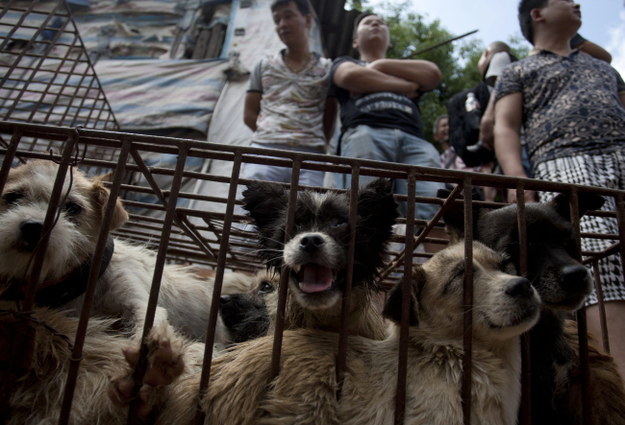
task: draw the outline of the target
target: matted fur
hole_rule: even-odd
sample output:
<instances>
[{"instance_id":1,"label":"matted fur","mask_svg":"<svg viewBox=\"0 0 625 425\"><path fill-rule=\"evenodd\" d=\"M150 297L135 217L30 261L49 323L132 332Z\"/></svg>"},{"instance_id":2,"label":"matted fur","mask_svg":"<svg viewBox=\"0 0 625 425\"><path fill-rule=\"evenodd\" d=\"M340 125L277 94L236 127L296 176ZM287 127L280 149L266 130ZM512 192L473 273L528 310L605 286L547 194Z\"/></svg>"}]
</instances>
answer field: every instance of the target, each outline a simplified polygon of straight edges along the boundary
<instances>
[{"instance_id":1,"label":"matted fur","mask_svg":"<svg viewBox=\"0 0 625 425\"><path fill-rule=\"evenodd\" d=\"M551 425L556 423L581 424L582 407L584 402L581 398L577 332L572 326L564 326L566 316L580 308L591 289L591 280L587 270L576 258L578 254L570 218L570 197L562 193L547 203L526 203L527 238L528 242L527 275L539 294L543 303L540 320L530 333L531 395L532 425ZM593 407L591 415L596 424L625 424L625 390L613 359L609 355L601 354L592 337L589 342L590 401ZM516 205L494 210L476 208L474 212L474 238L492 248L509 256L515 269L520 270L520 253ZM445 220L453 239L463 234L462 208L457 206L445 215ZM599 209L603 203L603 197L592 194L578 193L578 208L580 217L588 211Z\"/></svg>"},{"instance_id":2,"label":"matted fur","mask_svg":"<svg viewBox=\"0 0 625 425\"><path fill-rule=\"evenodd\" d=\"M35 332L33 359L30 366L16 382L8 402L10 410L7 425L40 424L57 424L71 357L71 349L78 324L78 319L58 310L46 309L36 309L32 315L34 319L28 322ZM113 320L91 319L88 326L70 414L70 425L105 425L126 424L129 405L114 402L109 395L111 379L131 373L123 353L124 349L133 345L133 340L119 335L112 335L110 330ZM171 333L167 325L152 329L148 341L148 346L173 343L173 353L192 352L181 337ZM5 314L0 317L0 344L4 355L11 342L11 329L14 325L13 316ZM157 367L152 360L157 353L152 350L148 359L152 369L162 370L162 362ZM144 386L143 391L146 400L152 398L150 392L159 393ZM159 399L155 398L149 401L157 405Z\"/></svg>"},{"instance_id":3,"label":"matted fur","mask_svg":"<svg viewBox=\"0 0 625 425\"><path fill-rule=\"evenodd\" d=\"M26 247L25 238L21 229L24 223L33 222L42 223L45 217L52 189L59 167L51 161L33 161L11 170L0 203L0 293L13 283L24 279L33 254L33 247ZM66 177L63 193L69 193L61 203L58 221L52 229L41 272L41 282L53 281L67 275L93 255L109 192L98 179L92 181L75 169L72 172L72 185L70 189L70 175ZM92 315L119 317L136 334L140 334L146 312L155 266L156 257L153 251L116 239L114 252L107 269L98 281L92 308ZM167 321L189 337L202 340L205 336L212 296L212 284L198 278L192 268L175 265L166 265L163 272L155 319L155 324ZM110 231L124 224L128 216L121 203L117 200ZM218 318L215 342L224 345L230 341L222 320ZM78 310L82 304L82 296L66 304L64 308Z\"/></svg>"},{"instance_id":4,"label":"matted fur","mask_svg":"<svg viewBox=\"0 0 625 425\"><path fill-rule=\"evenodd\" d=\"M624 388L623 381L612 357L601 352L596 347L600 346L593 337L589 336L588 356L590 365L589 372L589 379L592 390L588 392L590 400L587 400L592 408L590 416L591 420L589 425L621 425L625 424L625 413ZM577 324L570 320L566 320L564 335L572 349L570 370L568 368L568 375L557 381L556 392L556 399L558 403L568 403L557 407L559 411L569 415L562 418L563 422L569 424L583 424L582 411L578 401L582 399L582 380L578 357L579 349L579 340L577 336Z\"/></svg>"},{"instance_id":5,"label":"matted fur","mask_svg":"<svg viewBox=\"0 0 625 425\"><path fill-rule=\"evenodd\" d=\"M114 331L116 319L91 318L88 324L70 418L70 424L81 425L104 425L125 424L127 420L129 397L134 397L132 390L134 383L129 361L134 368L138 355L139 349L136 339ZM56 309L36 308L28 322L35 331L32 362L11 388L9 425L36 424L57 424L72 353L72 346L78 326L78 319L66 311ZM183 372L185 361L189 372L198 372L204 352L204 344L191 341L175 332L165 321L152 328L146 342L148 349L148 367L139 396L141 400L140 413L147 417L152 410L158 410L164 393L162 388ZM0 318L0 359L7 359L14 339L15 313L3 309ZM224 292L234 292L244 289L249 283L244 276L228 275L224 280ZM1 303L0 307L10 307L8 303Z\"/></svg>"},{"instance_id":6,"label":"matted fur","mask_svg":"<svg viewBox=\"0 0 625 425\"><path fill-rule=\"evenodd\" d=\"M310 191L299 192L295 207L295 231L293 235L285 235L288 200L288 192L279 184L256 182L249 185L243 194L244 207L252 218L259 234L261 257L265 259L267 266L279 272L284 264L289 269L289 297L286 314L287 327L294 328L302 327L335 330L340 326L341 302L347 275L349 232L349 196L332 192L321 193ZM380 339L385 336L385 323L371 300L378 288L376 283L377 273L384 263L386 255L386 245L392 234L392 227L398 214L397 205L393 198L390 181L381 179L371 183L359 192L357 206L356 238L350 309L348 316L348 326L350 333Z\"/></svg>"},{"instance_id":7,"label":"matted fur","mask_svg":"<svg viewBox=\"0 0 625 425\"><path fill-rule=\"evenodd\" d=\"M398 351L397 332L383 342L357 336L349 337L345 375L340 401L336 399L337 386L335 366L338 337L336 333L307 329L298 329L284 332L281 372L277 378L271 379L271 357L273 338L265 337L242 344L214 361L211 370L211 379L202 406L207 415L206 424L260 424L389 425L393 423ZM460 391L462 378L463 340L463 302L462 298L464 250L461 244L438 253L422 267L418 266L411 288L411 314L414 320L409 332L406 425L459 425L463 423ZM474 322L472 424L511 425L515 424L520 394L520 361L519 336L537 321L539 310L539 299L527 280L500 272L505 259L477 242L474 247L474 292L477 302L473 310ZM192 407L198 391L199 377L197 371L168 386L169 398L159 419L158 424L191 423L194 414ZM400 314L401 290L395 290L385 310L394 321Z\"/></svg>"}]
</instances>

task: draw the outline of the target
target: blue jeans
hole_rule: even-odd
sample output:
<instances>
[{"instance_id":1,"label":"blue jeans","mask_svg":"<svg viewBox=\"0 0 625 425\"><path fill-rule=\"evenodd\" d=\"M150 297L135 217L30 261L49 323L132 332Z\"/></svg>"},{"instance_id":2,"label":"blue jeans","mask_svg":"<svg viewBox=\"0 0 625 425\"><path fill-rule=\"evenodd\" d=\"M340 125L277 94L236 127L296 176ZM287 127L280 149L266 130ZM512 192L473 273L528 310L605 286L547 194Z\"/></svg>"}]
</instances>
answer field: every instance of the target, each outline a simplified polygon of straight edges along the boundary
<instances>
[{"instance_id":1,"label":"blue jeans","mask_svg":"<svg viewBox=\"0 0 625 425\"><path fill-rule=\"evenodd\" d=\"M244 163L242 167L241 178L248 179L286 183L290 183L292 170L291 168L282 167L260 164L248 163ZM323 187L324 171L301 169L299 177L299 185L321 187ZM312 149L293 147L287 147L279 145L260 144L253 142L249 146L254 147L288 150L301 152L322 153L317 149Z\"/></svg>"},{"instance_id":2,"label":"blue jeans","mask_svg":"<svg viewBox=\"0 0 625 425\"><path fill-rule=\"evenodd\" d=\"M440 154L432 144L420 138L397 129L377 128L363 125L346 130L341 140L341 156L400 163L412 165L440 168ZM417 181L416 188L416 196L435 197L439 189L444 187L443 183L428 181ZM416 219L430 220L438 209L439 205L416 203ZM407 180L402 179L394 181L394 193L407 195ZM361 188L376 178L371 176L360 176L359 181ZM351 175L344 175L343 187L348 189L351 185ZM400 205L401 212L405 217L406 205Z\"/></svg>"}]
</instances>

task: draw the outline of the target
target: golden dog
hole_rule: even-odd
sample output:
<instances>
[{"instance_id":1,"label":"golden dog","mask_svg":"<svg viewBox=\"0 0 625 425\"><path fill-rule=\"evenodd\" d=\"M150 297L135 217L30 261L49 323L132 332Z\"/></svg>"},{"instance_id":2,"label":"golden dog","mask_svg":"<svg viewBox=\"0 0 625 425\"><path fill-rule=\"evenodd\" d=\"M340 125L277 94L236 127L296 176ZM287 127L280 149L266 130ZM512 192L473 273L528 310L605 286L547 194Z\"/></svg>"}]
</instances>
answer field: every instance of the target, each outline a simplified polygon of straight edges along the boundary
<instances>
[{"instance_id":1,"label":"golden dog","mask_svg":"<svg viewBox=\"0 0 625 425\"><path fill-rule=\"evenodd\" d=\"M281 372L275 379L271 375L272 338L266 337L245 343L213 361L208 389L201 403L209 424L353 424L384 425L393 423L398 351L397 332L383 342L352 335L349 339L345 375L340 400L336 397L338 389L335 367L338 336L334 333L305 329L284 332ZM455 245L438 253L422 266L417 266L411 286L407 389L406 424L454 425L463 423L461 395L463 348L463 305L464 245ZM504 258L479 243L474 243L474 255L473 358L472 381L472 423L495 425L515 425L520 398L520 352L519 335L529 329L538 319L540 300L527 279L502 273ZM157 423L191 423L195 414L193 407L197 400L199 376L197 369L167 387L168 399ZM392 320L398 321L403 292L396 287L389 299L384 311Z\"/></svg>"}]
</instances>

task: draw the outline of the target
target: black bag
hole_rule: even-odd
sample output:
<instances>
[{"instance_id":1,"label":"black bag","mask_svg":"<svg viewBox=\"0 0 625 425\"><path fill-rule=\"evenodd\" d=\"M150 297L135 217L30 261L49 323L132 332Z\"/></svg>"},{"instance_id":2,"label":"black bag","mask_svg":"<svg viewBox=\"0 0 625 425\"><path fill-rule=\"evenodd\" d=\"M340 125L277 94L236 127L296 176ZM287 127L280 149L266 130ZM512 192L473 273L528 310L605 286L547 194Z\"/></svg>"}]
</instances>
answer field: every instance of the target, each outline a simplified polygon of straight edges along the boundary
<instances>
[{"instance_id":1,"label":"black bag","mask_svg":"<svg viewBox=\"0 0 625 425\"><path fill-rule=\"evenodd\" d=\"M481 117L488 104L490 93L487 84L483 82L473 88L464 90L452 96L448 102L449 142L456 152L462 159L466 165L470 167L479 166L494 161L494 152L482 146L479 140L479 135L480 131L479 126ZM467 98L470 92L474 93L475 97L479 103L479 108L470 112L465 108Z\"/></svg>"}]
</instances>

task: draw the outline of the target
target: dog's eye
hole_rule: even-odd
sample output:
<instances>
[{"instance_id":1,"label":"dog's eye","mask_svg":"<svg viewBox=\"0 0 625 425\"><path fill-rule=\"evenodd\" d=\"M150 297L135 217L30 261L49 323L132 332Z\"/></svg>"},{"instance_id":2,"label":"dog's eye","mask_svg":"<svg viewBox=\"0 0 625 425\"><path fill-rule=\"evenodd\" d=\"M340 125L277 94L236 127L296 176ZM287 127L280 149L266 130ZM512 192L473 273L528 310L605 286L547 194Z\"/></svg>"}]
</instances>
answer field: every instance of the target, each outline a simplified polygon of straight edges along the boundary
<instances>
[{"instance_id":1,"label":"dog's eye","mask_svg":"<svg viewBox=\"0 0 625 425\"><path fill-rule=\"evenodd\" d=\"M506 255L502 261L501 261L499 269L504 272L514 274L516 271L516 267L515 263L511 257L507 256Z\"/></svg>"},{"instance_id":2,"label":"dog's eye","mask_svg":"<svg viewBox=\"0 0 625 425\"><path fill-rule=\"evenodd\" d=\"M64 208L67 214L73 216L78 214L82 211L82 207L78 204L73 202L70 202L66 203Z\"/></svg>"},{"instance_id":3,"label":"dog's eye","mask_svg":"<svg viewBox=\"0 0 625 425\"><path fill-rule=\"evenodd\" d=\"M443 288L442 294L444 295L448 293L456 288L460 287L459 285L462 280L464 276L465 268L464 262L463 262L456 265L452 270L449 276L450 276Z\"/></svg>"},{"instance_id":4,"label":"dog's eye","mask_svg":"<svg viewBox=\"0 0 625 425\"><path fill-rule=\"evenodd\" d=\"M275 289L273 284L267 281L262 281L258 290L259 294L265 294L273 292L274 290Z\"/></svg>"},{"instance_id":5,"label":"dog's eye","mask_svg":"<svg viewBox=\"0 0 625 425\"><path fill-rule=\"evenodd\" d=\"M19 192L10 192L6 194L5 194L3 198L7 204L12 205L16 204L18 201L24 197L23 193Z\"/></svg>"},{"instance_id":6,"label":"dog's eye","mask_svg":"<svg viewBox=\"0 0 625 425\"><path fill-rule=\"evenodd\" d=\"M348 225L348 221L343 219L337 219L333 224L334 227L343 227Z\"/></svg>"},{"instance_id":7,"label":"dog's eye","mask_svg":"<svg viewBox=\"0 0 625 425\"><path fill-rule=\"evenodd\" d=\"M465 272L465 266L464 262L459 264L455 267L455 268L452 275L452 279L455 279L459 277L463 277L463 276Z\"/></svg>"}]
</instances>

